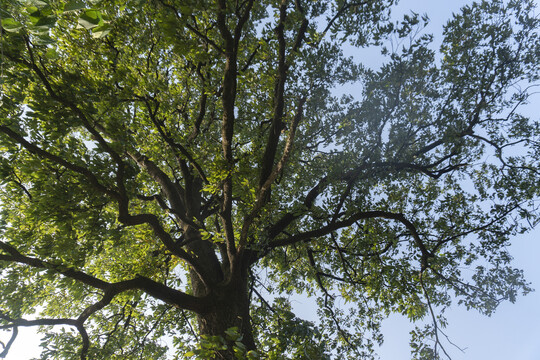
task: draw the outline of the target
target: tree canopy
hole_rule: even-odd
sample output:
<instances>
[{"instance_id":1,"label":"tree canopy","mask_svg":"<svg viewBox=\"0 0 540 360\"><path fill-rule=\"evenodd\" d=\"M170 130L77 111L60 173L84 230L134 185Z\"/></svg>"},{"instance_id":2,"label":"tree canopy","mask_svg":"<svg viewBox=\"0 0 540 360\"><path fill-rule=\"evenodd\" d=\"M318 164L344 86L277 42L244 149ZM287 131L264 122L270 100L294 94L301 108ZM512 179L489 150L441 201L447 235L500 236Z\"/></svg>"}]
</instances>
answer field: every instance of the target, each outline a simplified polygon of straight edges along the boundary
<instances>
[{"instance_id":1,"label":"tree canopy","mask_svg":"<svg viewBox=\"0 0 540 360\"><path fill-rule=\"evenodd\" d=\"M488 0L466 6L447 23L439 50L421 29L429 19L413 12L396 21L390 13L395 0L263 0L148 0L1 0L2 38L2 103L0 114L0 327L7 336L0 356L7 354L21 326L39 326L44 334L42 359L163 359L167 358L236 359L368 359L382 339L379 323L391 313L400 313L415 321L430 320L411 333L413 359L437 359L446 354L441 337L444 309L454 302L490 315L500 303L531 290L521 271L513 267L507 247L512 237L533 227L538 222L540 125L519 113L539 82L540 54L539 23L532 0ZM297 292L316 297L320 322L314 323L296 317L288 299ZM366 67L360 54L381 51L385 59L379 68Z\"/></svg>"}]
</instances>

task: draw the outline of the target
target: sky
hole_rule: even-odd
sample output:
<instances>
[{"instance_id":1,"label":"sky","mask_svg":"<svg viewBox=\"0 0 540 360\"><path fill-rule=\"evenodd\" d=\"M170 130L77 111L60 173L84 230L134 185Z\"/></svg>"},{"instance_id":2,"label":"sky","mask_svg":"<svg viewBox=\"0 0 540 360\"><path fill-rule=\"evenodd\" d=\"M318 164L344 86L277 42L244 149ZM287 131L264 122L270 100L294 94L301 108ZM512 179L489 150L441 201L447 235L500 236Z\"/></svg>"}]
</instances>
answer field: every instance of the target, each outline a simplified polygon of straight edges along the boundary
<instances>
[{"instance_id":1,"label":"sky","mask_svg":"<svg viewBox=\"0 0 540 360\"><path fill-rule=\"evenodd\" d=\"M527 234L517 237L513 240L510 252L514 258L514 266L523 270L527 279L537 291L517 299L516 303L503 303L490 318L473 311L467 311L462 307L454 307L446 313L449 325L445 331L452 341L465 351L463 352L450 345L446 347L453 360L506 360L510 359L523 360L540 360L540 229L538 228ZM413 327L407 319L395 316L383 325L383 334L385 334L385 343L378 352L382 360L410 360L408 345L409 338L408 333ZM462 0L445 1L439 0L403 0L400 4L401 8L409 7L420 13L427 13L432 21L427 31L436 34L435 41L440 40L441 25L447 20L452 12L457 12L461 6L471 2ZM538 121L540 114L540 97L538 93L524 112Z\"/></svg>"},{"instance_id":2,"label":"sky","mask_svg":"<svg viewBox=\"0 0 540 360\"><path fill-rule=\"evenodd\" d=\"M491 317L484 316L474 311L467 311L462 307L455 306L445 313L450 324L444 331L454 343L464 350L464 353L449 344L446 348L454 360L506 360L510 359L523 360L540 360L540 270L538 253L540 253L540 229L532 232L516 239L511 247L515 266L524 270L526 278L533 283L533 287L538 290L523 297L518 297L516 303L503 303ZM408 333L413 327L408 320L395 316L383 325L383 334L385 334L385 342L383 346L378 352L382 360L410 360L408 345L409 337Z\"/></svg>"},{"instance_id":3,"label":"sky","mask_svg":"<svg viewBox=\"0 0 540 360\"><path fill-rule=\"evenodd\" d=\"M506 360L510 359L521 360L540 360L540 227L531 232L513 239L510 252L514 258L514 266L524 271L526 279L532 283L532 288L537 290L525 296L518 297L514 304L508 302L502 303L490 318L473 311L468 311L463 307L454 306L445 312L449 325L444 331L452 342L461 348L464 352L446 343L445 347L453 360ZM444 1L440 0L401 0L394 13L399 14L407 13L410 9L419 14L426 13L430 19L430 23L424 32L434 34L434 42L439 43L442 38L442 25L464 5L473 1L461 0ZM384 322L382 330L385 340L383 346L377 350L380 360L410 360L409 332L414 329L414 325L407 319L399 315L394 315ZM299 297L291 301L298 316L313 321L317 319L312 301ZM540 94L536 94L523 113L538 121L540 114ZM364 53L356 56L369 65L378 64L380 60L374 56L367 58ZM540 6L540 1L535 2Z\"/></svg>"},{"instance_id":4,"label":"sky","mask_svg":"<svg viewBox=\"0 0 540 360\"><path fill-rule=\"evenodd\" d=\"M444 331L448 335L452 342L464 350L463 352L445 342L445 347L453 360L540 360L540 228L530 233L516 238L510 250L514 257L515 266L524 270L526 277L537 290L523 297L518 297L516 303L512 304L508 302L503 303L491 317L484 316L474 311L467 311L462 307L453 307L445 312L449 325ZM383 323L382 332L385 337L384 345L377 350L380 360L410 360L409 333L415 326L407 319L399 315L394 315ZM295 298L292 302L297 316L316 321L312 300L305 298Z\"/></svg>"},{"instance_id":5,"label":"sky","mask_svg":"<svg viewBox=\"0 0 540 360\"><path fill-rule=\"evenodd\" d=\"M510 359L523 360L540 360L540 228L515 238L510 249L516 267L524 270L526 277L537 291L518 298L515 304L503 303L490 318L457 306L447 310L446 314L449 324L445 331L454 344L465 350L463 352L450 345L445 346L453 360L506 360ZM425 32L435 34L435 42L440 41L442 26L450 17L453 12L457 12L461 6L471 2L463 0L402 0L395 12L403 13L410 9L420 14L427 13L431 21ZM406 319L397 315L392 317L383 324L383 332L385 339L383 346L377 351L381 360L410 360L409 332L415 327ZM31 328L19 328L19 335L6 360L27 360L39 354L40 337ZM316 320L316 311L310 299L299 297L291 300L297 315L308 320ZM540 97L538 94L526 111L537 119L540 113ZM378 59L372 59L375 63Z\"/></svg>"},{"instance_id":6,"label":"sky","mask_svg":"<svg viewBox=\"0 0 540 360\"><path fill-rule=\"evenodd\" d=\"M490 318L473 311L468 311L464 308L455 306L446 312L449 325L445 331L454 344L465 350L462 352L451 345L445 346L453 360L506 360L510 359L523 360L540 360L540 229L538 228L514 239L510 251L514 258L514 266L523 270L527 279L537 291L517 299L516 303L504 302ZM385 334L385 343L378 352L381 360L410 360L409 341L409 332L414 327L408 320L395 315L383 325L383 334ZM445 1L439 0L402 0L399 5L400 9L410 8L419 13L427 13L431 20L426 32L435 34L435 42L440 41L442 25L449 17L451 13L459 11L460 7L471 2L462 0ZM525 111L530 116L538 120L540 112L540 97L537 93Z\"/></svg>"}]
</instances>

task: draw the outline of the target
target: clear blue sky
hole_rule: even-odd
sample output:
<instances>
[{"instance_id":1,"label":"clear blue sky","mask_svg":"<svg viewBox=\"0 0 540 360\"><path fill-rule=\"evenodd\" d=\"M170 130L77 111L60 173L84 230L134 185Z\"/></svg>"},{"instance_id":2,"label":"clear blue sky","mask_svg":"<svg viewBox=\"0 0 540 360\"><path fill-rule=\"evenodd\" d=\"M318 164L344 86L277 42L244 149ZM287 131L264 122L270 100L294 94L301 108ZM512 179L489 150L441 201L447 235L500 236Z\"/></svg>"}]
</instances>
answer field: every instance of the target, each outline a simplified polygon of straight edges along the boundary
<instances>
[{"instance_id":1,"label":"clear blue sky","mask_svg":"<svg viewBox=\"0 0 540 360\"><path fill-rule=\"evenodd\" d=\"M466 350L464 354L449 345L448 348L454 360L540 360L540 228L528 234L516 238L511 248L515 261L515 266L524 270L527 278L538 291L532 293L525 297L518 297L516 304L504 303L492 317L486 317L474 312L467 312L464 308L455 307L446 313L450 325L445 331L455 343ZM378 350L381 360L410 360L409 331L414 327L406 319L396 316L384 323L385 344ZM457 12L461 6L471 2L464 0L445 1L441 0L401 0L398 12L405 12L407 8L419 13L427 13L432 21L426 32L434 33L439 41L442 24L451 17L452 12ZM38 354L39 337L30 329L21 328L18 338L6 360L27 360ZM312 320L316 319L315 308L305 299L300 298L293 300L298 316ZM528 108L527 112L538 119L540 112L540 95L532 100L536 103Z\"/></svg>"}]
</instances>

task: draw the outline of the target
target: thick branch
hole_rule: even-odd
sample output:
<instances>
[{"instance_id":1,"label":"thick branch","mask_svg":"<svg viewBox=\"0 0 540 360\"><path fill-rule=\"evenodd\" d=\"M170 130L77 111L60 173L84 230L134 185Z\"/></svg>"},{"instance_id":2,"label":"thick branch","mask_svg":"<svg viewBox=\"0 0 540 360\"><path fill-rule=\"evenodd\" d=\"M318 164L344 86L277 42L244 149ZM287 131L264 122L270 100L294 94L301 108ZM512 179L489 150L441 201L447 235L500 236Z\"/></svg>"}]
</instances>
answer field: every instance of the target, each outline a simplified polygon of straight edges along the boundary
<instances>
[{"instance_id":1,"label":"thick branch","mask_svg":"<svg viewBox=\"0 0 540 360\"><path fill-rule=\"evenodd\" d=\"M0 358L2 358L6 357L11 347L15 340L18 335L18 329L16 326L12 328L12 336L11 336L9 341L4 346L3 342L2 344L4 348L2 352L0 354Z\"/></svg>"},{"instance_id":2,"label":"thick branch","mask_svg":"<svg viewBox=\"0 0 540 360\"><path fill-rule=\"evenodd\" d=\"M169 200L172 212L182 220L187 223L192 222L184 216L187 213L185 204L183 200L185 190L175 183L152 161L145 156L135 152L136 153L128 153L129 156L157 182L167 199Z\"/></svg>"},{"instance_id":3,"label":"thick branch","mask_svg":"<svg viewBox=\"0 0 540 360\"><path fill-rule=\"evenodd\" d=\"M96 289L104 290L107 296L114 296L125 291L139 289L155 298L180 308L197 312L199 313L204 312L207 304L205 299L202 299L171 288L148 278L142 276L138 276L132 279L114 283L110 283L102 280L78 270L61 265L53 264L31 257L22 254L12 246L4 242L0 241L0 249L9 255L0 254L0 261L5 261L15 263L24 264L36 268L50 270L69 278L77 281Z\"/></svg>"},{"instance_id":4,"label":"thick branch","mask_svg":"<svg viewBox=\"0 0 540 360\"><path fill-rule=\"evenodd\" d=\"M199 113L195 121L193 129L191 134L190 134L188 138L188 142L193 140L198 136L202 122L204 119L206 112L206 104L208 97L206 93L204 91L204 85L203 87L199 107Z\"/></svg>"},{"instance_id":5,"label":"thick branch","mask_svg":"<svg viewBox=\"0 0 540 360\"><path fill-rule=\"evenodd\" d=\"M218 8L217 25L225 44L225 50L226 62L224 71L222 100L223 110L221 136L223 156L227 164L227 170L229 173L222 186L223 192L223 197L220 215L225 232L225 238L230 261L233 265L236 249L232 219L232 173L234 165L232 150L232 144L234 129L235 116L234 111L236 94L237 78L237 53L235 47L235 41L231 33L228 28L226 18L227 5L225 0L217 0Z\"/></svg>"},{"instance_id":6,"label":"thick branch","mask_svg":"<svg viewBox=\"0 0 540 360\"><path fill-rule=\"evenodd\" d=\"M199 260L192 256L180 247L167 231L162 226L159 219L156 215L147 213L145 214L130 215L128 212L127 207L123 208L118 218L120 222L126 225L132 226L144 224L148 224L154 232L170 252L175 255L184 260L200 275L203 282L208 282L209 276L202 265Z\"/></svg>"},{"instance_id":7,"label":"thick branch","mask_svg":"<svg viewBox=\"0 0 540 360\"><path fill-rule=\"evenodd\" d=\"M427 259L434 256L425 246L418 233L415 226L402 214L398 213L393 213L385 211L367 211L365 212L359 212L345 220L329 223L329 224L318 229L294 235L287 238L275 240L269 243L269 248L274 248L294 244L303 241L327 235L334 231L353 225L357 221L365 219L379 218L395 220L401 222L408 229L412 236L415 243L422 253L422 266L427 266Z\"/></svg>"},{"instance_id":8,"label":"thick branch","mask_svg":"<svg viewBox=\"0 0 540 360\"><path fill-rule=\"evenodd\" d=\"M347 196L350 195L353 185L361 179L360 175L364 171L372 169L382 169L386 168L398 171L417 171L436 179L447 173L467 165L468 164L459 164L453 165L440 169L431 169L441 163L441 158L433 163L425 165L403 162L381 162L370 164L363 164L345 173L336 176L336 181L348 181L347 187L340 199L332 218L332 222L335 222L339 216L340 209L346 200ZM310 191L303 202L304 207L304 211L289 212L269 228L268 235L270 239L273 239L283 231L294 221L303 216L308 212L316 198L323 192L325 188L330 183L328 176L324 176ZM445 161L449 157L444 157Z\"/></svg>"},{"instance_id":9,"label":"thick branch","mask_svg":"<svg viewBox=\"0 0 540 360\"><path fill-rule=\"evenodd\" d=\"M254 2L254 0L248 0L246 6L246 7L243 13L239 19L235 28L234 40L235 42L235 52L236 50L237 52L240 41L242 35L242 31L244 26L248 20L250 16L251 10L253 6Z\"/></svg>"},{"instance_id":10,"label":"thick branch","mask_svg":"<svg viewBox=\"0 0 540 360\"><path fill-rule=\"evenodd\" d=\"M260 187L256 202L250 214L245 218L241 233L240 242L240 249L244 247L246 243L250 226L257 215L266 202L268 198L267 194L270 189L272 184L283 171L285 165L292 151L297 127L302 117L304 104L306 99L302 98L299 103L297 111L291 124L289 133L281 159L268 177L264 184Z\"/></svg>"},{"instance_id":11,"label":"thick branch","mask_svg":"<svg viewBox=\"0 0 540 360\"><path fill-rule=\"evenodd\" d=\"M287 6L286 1L282 1L280 8L280 15L279 22L275 30L278 40L278 66L273 98L274 104L274 113L261 165L259 185L262 188L271 174L280 136L283 129L283 117L285 105L285 85L288 68L286 62L286 42L284 34L284 24L287 16L286 11Z\"/></svg>"},{"instance_id":12,"label":"thick branch","mask_svg":"<svg viewBox=\"0 0 540 360\"><path fill-rule=\"evenodd\" d=\"M301 215L295 213L289 212L284 215L284 216L268 229L268 236L271 241L273 239L288 227L294 220L298 219ZM315 200L319 196L328 180L328 176L325 176L310 190L303 201L303 205L307 211L308 210L311 209Z\"/></svg>"},{"instance_id":13,"label":"thick branch","mask_svg":"<svg viewBox=\"0 0 540 360\"><path fill-rule=\"evenodd\" d=\"M293 54L299 50L302 45L303 41L305 37L306 31L308 27L309 22L305 16L305 13L303 8L299 0L295 0L295 5L297 9L302 15L302 22L295 39L294 44L292 48L292 52Z\"/></svg>"},{"instance_id":14,"label":"thick branch","mask_svg":"<svg viewBox=\"0 0 540 360\"><path fill-rule=\"evenodd\" d=\"M88 169L70 162L56 155L44 150L36 145L28 141L23 137L5 125L0 125L0 132L3 133L30 152L41 157L42 158L47 159L72 171L84 176L94 188L114 199L119 199L121 195L117 192L112 190L101 184L96 176Z\"/></svg>"}]
</instances>

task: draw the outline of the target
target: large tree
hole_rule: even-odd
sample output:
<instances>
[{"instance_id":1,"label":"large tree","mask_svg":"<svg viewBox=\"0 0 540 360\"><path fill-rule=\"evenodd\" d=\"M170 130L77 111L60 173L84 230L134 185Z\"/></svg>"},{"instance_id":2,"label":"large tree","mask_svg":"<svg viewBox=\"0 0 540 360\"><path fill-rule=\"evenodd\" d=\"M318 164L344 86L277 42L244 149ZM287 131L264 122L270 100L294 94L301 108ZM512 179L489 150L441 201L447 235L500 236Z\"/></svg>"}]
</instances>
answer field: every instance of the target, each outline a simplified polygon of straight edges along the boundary
<instances>
[{"instance_id":1,"label":"large tree","mask_svg":"<svg viewBox=\"0 0 540 360\"><path fill-rule=\"evenodd\" d=\"M447 23L441 48L435 52L431 36L421 32L425 19L413 13L396 22L389 16L394 0L268 0L32 1L2 0L2 106L0 112L0 219L0 328L11 332L1 354L6 355L21 326L40 326L45 335L42 359L157 359L195 355L201 358L358 358L371 355L375 343L382 341L379 321L394 311L415 320L430 319L426 327L413 331L413 356L418 359L438 359L441 348L442 311L454 301L488 314L500 303L530 290L520 271L512 267L507 247L512 236L536 224L540 152L538 124L519 114L538 80L540 55L539 25L532 0L490 0L465 7ZM296 318L287 299L296 292L316 297L321 321L316 324ZM381 48L386 62L373 70L360 62Z\"/></svg>"}]
</instances>

